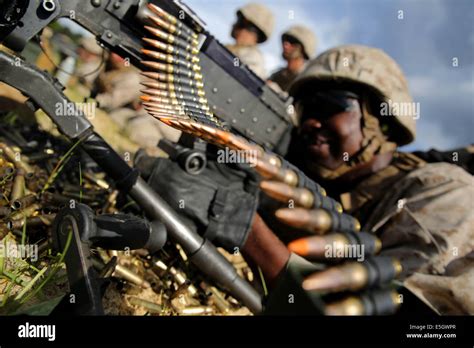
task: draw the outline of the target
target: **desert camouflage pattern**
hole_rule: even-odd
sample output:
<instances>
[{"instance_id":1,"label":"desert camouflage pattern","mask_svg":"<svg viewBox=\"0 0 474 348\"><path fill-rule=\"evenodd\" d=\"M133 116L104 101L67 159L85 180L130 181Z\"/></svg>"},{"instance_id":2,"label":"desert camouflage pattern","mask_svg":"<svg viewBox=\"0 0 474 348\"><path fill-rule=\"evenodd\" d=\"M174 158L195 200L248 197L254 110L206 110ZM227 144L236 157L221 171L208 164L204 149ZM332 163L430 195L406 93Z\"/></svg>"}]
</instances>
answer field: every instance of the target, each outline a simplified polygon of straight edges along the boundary
<instances>
[{"instance_id":1,"label":"desert camouflage pattern","mask_svg":"<svg viewBox=\"0 0 474 348\"><path fill-rule=\"evenodd\" d=\"M394 256L404 261L406 274L410 274L404 281L404 286L440 314L447 315L474 314L474 216L473 212L474 182L473 176L457 166L446 163L427 164L410 154L399 154L392 165L374 174L356 187L342 201L347 211L360 218L364 230L373 232L381 238L383 245L382 254Z\"/></svg>"},{"instance_id":2,"label":"desert camouflage pattern","mask_svg":"<svg viewBox=\"0 0 474 348\"><path fill-rule=\"evenodd\" d=\"M299 72L296 73L291 71L285 67L278 70L272 74L269 78L270 81L272 81L277 84L282 91L288 91L291 85L299 75Z\"/></svg>"},{"instance_id":3,"label":"desert camouflage pattern","mask_svg":"<svg viewBox=\"0 0 474 348\"><path fill-rule=\"evenodd\" d=\"M304 53L306 55L306 59L312 58L316 52L317 44L317 39L316 35L312 31L312 30L307 27L300 25L294 25L284 32L283 35L291 36L298 40L302 44Z\"/></svg>"},{"instance_id":4,"label":"desert camouflage pattern","mask_svg":"<svg viewBox=\"0 0 474 348\"><path fill-rule=\"evenodd\" d=\"M104 91L95 97L99 103L100 107L106 110L111 118L117 123L127 136L141 147L145 148L148 154L153 155L161 155L161 151L158 150L157 144L160 139L168 139L172 141L178 141L181 132L149 116L147 112L139 105L138 101L141 94L140 89L143 87L139 84L143 79L136 68L130 67L106 72L101 75L99 79L100 90Z\"/></svg>"},{"instance_id":5,"label":"desert camouflage pattern","mask_svg":"<svg viewBox=\"0 0 474 348\"><path fill-rule=\"evenodd\" d=\"M249 46L237 45L227 45L226 48L230 50L232 53L238 57L241 63L245 64L258 76L262 79L266 77L266 72L264 64L264 59L263 55L257 46Z\"/></svg>"},{"instance_id":6,"label":"desert camouflage pattern","mask_svg":"<svg viewBox=\"0 0 474 348\"><path fill-rule=\"evenodd\" d=\"M248 4L238 9L237 13L239 13L258 28L262 31L265 37L261 39L259 39L258 43L265 42L271 35L274 29L275 19L273 14L269 8L261 4L257 3L248 3Z\"/></svg>"},{"instance_id":7,"label":"desert camouflage pattern","mask_svg":"<svg viewBox=\"0 0 474 348\"><path fill-rule=\"evenodd\" d=\"M410 105L413 101L409 93L407 82L401 69L395 61L380 49L359 45L343 45L326 51L310 62L292 86L290 91L290 95L297 95L308 81L321 82L327 81L352 83L366 87L376 95L380 101L399 106L397 110L390 106L390 112L401 127L399 132L393 136L398 145L404 145L413 141L416 135L415 120L417 115L404 113L403 115L399 113L401 105Z\"/></svg>"}]
</instances>

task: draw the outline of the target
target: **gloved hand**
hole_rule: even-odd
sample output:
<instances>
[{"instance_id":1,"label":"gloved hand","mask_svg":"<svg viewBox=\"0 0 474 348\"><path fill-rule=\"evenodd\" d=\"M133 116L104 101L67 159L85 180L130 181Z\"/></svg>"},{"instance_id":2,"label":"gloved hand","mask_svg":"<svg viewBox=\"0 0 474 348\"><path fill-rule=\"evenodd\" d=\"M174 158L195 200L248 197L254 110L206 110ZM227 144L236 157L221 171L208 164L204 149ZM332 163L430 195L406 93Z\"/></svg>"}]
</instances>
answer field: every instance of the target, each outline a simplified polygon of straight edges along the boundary
<instances>
[{"instance_id":1,"label":"gloved hand","mask_svg":"<svg viewBox=\"0 0 474 348\"><path fill-rule=\"evenodd\" d=\"M371 234L358 231L360 227L358 221L348 215L326 208L313 209L300 206L312 207L308 202L315 199L307 196L315 195L307 189L289 187L285 184L272 182L262 182L260 186L276 200L287 203L290 198L294 203L295 208L285 208L277 210L275 214L280 221L306 233L308 236L294 240L288 245L288 249L293 253L289 258L285 269L281 272L273 293L269 300L270 313L295 310L296 306L282 306L282 301L278 297L286 299L288 292L298 293L300 304L303 297L306 302L304 310L310 312L311 302L313 305L313 313L319 311L329 315L365 315L393 313L399 304L397 293L388 287L389 283L402 272L400 261L387 257L373 256L380 251L382 246L380 240ZM308 262L301 257L318 262L316 264Z\"/></svg>"},{"instance_id":2,"label":"gloved hand","mask_svg":"<svg viewBox=\"0 0 474 348\"><path fill-rule=\"evenodd\" d=\"M166 200L188 223L191 228L206 238L234 253L235 248L241 248L245 243L257 206L258 183L250 174L237 168L233 168L229 165L208 160L205 169L200 173L196 175L189 174L177 163L171 160L163 158L157 158L153 165L153 169L148 181L152 188Z\"/></svg>"}]
</instances>

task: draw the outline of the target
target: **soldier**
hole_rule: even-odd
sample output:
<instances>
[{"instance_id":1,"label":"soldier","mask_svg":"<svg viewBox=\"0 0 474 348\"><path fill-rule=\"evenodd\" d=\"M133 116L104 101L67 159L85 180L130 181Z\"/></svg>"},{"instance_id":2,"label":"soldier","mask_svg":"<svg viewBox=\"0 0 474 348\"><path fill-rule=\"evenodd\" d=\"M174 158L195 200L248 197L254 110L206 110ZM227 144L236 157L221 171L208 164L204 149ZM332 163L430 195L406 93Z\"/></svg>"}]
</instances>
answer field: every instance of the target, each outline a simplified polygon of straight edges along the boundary
<instances>
[{"instance_id":1,"label":"soldier","mask_svg":"<svg viewBox=\"0 0 474 348\"><path fill-rule=\"evenodd\" d=\"M106 70L99 77L97 83L99 92L96 98L100 107L107 111L112 119L123 129L130 139L146 149L148 153L156 155L160 153L157 149L156 145L161 138L166 138L176 142L179 137L180 132L148 116L147 112L142 108L139 102L140 90L142 87L140 83L143 79L137 69L126 63L126 61L114 53L112 53L107 62Z\"/></svg>"},{"instance_id":2,"label":"soldier","mask_svg":"<svg viewBox=\"0 0 474 348\"><path fill-rule=\"evenodd\" d=\"M304 68L308 59L312 57L316 51L317 39L313 32L307 27L300 25L296 25L291 27L283 33L281 38L282 42L282 54L283 58L287 63L286 67L281 68L270 76L268 80L275 82L283 91L287 91L290 85L293 81Z\"/></svg>"},{"instance_id":3,"label":"soldier","mask_svg":"<svg viewBox=\"0 0 474 348\"><path fill-rule=\"evenodd\" d=\"M309 176L327 188L333 197L339 197L346 211L360 219L364 230L374 233L382 240L383 255L393 255L404 261L404 286L440 314L474 314L474 216L472 212L472 198L474 194L474 182L472 176L459 167L446 163L428 164L414 155L397 151L397 147L412 142L415 136L415 115L400 114L394 107L387 116L382 116L381 109L393 104L412 103L404 75L398 65L381 50L364 46L348 45L328 50L312 61L291 87L290 94L294 96L300 124L288 156L296 164ZM308 238L291 243L290 249L302 251L308 242Z\"/></svg>"},{"instance_id":4,"label":"soldier","mask_svg":"<svg viewBox=\"0 0 474 348\"><path fill-rule=\"evenodd\" d=\"M225 46L241 60L240 61L250 67L259 77L264 78L266 74L263 55L257 45L266 41L271 35L274 25L274 17L272 13L266 6L256 3L250 3L237 10L237 20L233 26L231 34L235 40L235 44Z\"/></svg>"},{"instance_id":5,"label":"soldier","mask_svg":"<svg viewBox=\"0 0 474 348\"><path fill-rule=\"evenodd\" d=\"M327 189L329 195L340 200L346 212L358 218L365 233L353 233L359 229L357 222L343 223L338 221L350 221L350 216L338 213L340 207L330 200L323 204L323 199L301 193L300 199L287 199L288 208L275 211L263 194L258 201L255 177L220 163L209 161L205 171L197 175L188 174L177 164L165 159L155 161L149 184L198 231L230 251L240 251L251 264L258 265L271 290L266 309L271 313L314 313L323 307L326 314L378 314L392 312L399 298L382 286L395 277L401 279L405 288L440 314L474 314L474 239L472 205L474 182L472 176L461 168L447 163L429 164L411 154L397 151L397 147L412 142L415 136L415 114L401 114L399 110L417 110L400 103L412 103L404 75L396 63L381 50L356 45L333 48L312 60L290 88L300 123L295 132L287 158L309 177ZM325 268L325 262L334 265L331 253L326 257L324 242L341 244L341 238L357 240L371 252L366 255L362 250L360 260ZM289 195L294 188L275 190L275 185L261 183L260 187L268 194L273 189L275 193L272 197ZM334 292L346 297L348 289L352 296L345 298L325 298L325 305L321 305L321 295ZM318 199L320 208L308 211L294 208L300 204L314 204ZM311 186L310 180L299 174L296 183ZM318 264L312 264L303 258L319 257ZM308 230L320 235L308 237L300 233ZM294 177L280 174L295 184ZM189 202L184 208L179 207L181 201ZM290 231L281 222L296 228Z\"/></svg>"},{"instance_id":6,"label":"soldier","mask_svg":"<svg viewBox=\"0 0 474 348\"><path fill-rule=\"evenodd\" d=\"M78 75L81 83L85 85L89 89L93 88L94 83L97 78L101 72L103 66L102 62L105 58L105 54L103 48L99 45L94 37L85 37L81 39L79 48L78 49L79 61L80 63L76 70L76 75Z\"/></svg>"}]
</instances>

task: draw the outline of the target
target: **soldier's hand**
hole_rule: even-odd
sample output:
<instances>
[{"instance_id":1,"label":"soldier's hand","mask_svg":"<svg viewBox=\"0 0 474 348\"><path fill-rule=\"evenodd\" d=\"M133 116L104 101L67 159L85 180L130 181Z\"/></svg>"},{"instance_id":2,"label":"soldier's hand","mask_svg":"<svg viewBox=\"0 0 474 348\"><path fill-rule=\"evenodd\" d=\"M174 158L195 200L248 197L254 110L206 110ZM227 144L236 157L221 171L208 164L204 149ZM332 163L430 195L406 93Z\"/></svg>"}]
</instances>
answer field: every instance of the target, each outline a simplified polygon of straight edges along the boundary
<instances>
[{"instance_id":1,"label":"soldier's hand","mask_svg":"<svg viewBox=\"0 0 474 348\"><path fill-rule=\"evenodd\" d=\"M342 213L339 204L325 195L303 187L298 188L292 187L280 182L263 181L260 186L265 193L274 199L285 204L291 203L295 207L289 208L281 208L275 211L275 216L282 222L296 229L307 232L307 236L290 242L288 246L289 250L307 259L326 265L323 270L310 274L305 274L302 283L303 289L310 292L316 292L321 295L325 303L324 312L329 315L365 315L393 313L399 304L399 295L389 287L390 282L400 274L402 269L401 264L398 260L388 257L376 256L382 248L381 242L375 235L360 231L360 223L350 215Z\"/></svg>"}]
</instances>

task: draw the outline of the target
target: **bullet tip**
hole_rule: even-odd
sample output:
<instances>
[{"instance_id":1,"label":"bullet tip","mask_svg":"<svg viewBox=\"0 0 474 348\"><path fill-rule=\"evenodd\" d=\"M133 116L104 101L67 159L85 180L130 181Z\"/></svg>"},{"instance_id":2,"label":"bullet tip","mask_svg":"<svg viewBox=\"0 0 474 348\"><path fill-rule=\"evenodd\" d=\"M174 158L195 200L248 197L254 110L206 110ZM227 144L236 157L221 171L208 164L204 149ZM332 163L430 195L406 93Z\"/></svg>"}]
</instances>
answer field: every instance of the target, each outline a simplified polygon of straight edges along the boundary
<instances>
[{"instance_id":1,"label":"bullet tip","mask_svg":"<svg viewBox=\"0 0 474 348\"><path fill-rule=\"evenodd\" d=\"M308 255L309 251L309 246L308 241L304 238L290 242L288 245L288 248L290 251L302 256L304 256Z\"/></svg>"}]
</instances>

